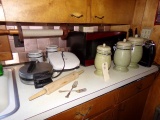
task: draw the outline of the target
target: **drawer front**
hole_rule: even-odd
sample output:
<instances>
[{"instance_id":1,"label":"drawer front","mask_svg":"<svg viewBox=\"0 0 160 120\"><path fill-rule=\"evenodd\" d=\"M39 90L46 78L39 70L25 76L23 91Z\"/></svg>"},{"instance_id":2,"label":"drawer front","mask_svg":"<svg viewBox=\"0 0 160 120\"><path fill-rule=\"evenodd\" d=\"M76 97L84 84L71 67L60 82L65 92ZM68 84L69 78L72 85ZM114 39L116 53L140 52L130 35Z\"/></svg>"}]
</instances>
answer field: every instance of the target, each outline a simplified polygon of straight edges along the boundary
<instances>
[{"instance_id":1,"label":"drawer front","mask_svg":"<svg viewBox=\"0 0 160 120\"><path fill-rule=\"evenodd\" d=\"M134 95L146 88L148 87L153 83L155 74L154 72L153 74L146 76L143 78L139 80L124 86L120 88L119 89L119 93L118 102L121 102Z\"/></svg>"},{"instance_id":2,"label":"drawer front","mask_svg":"<svg viewBox=\"0 0 160 120\"><path fill-rule=\"evenodd\" d=\"M68 110L56 115L49 118L47 119L50 120L61 120L65 119L70 120L79 120L90 117L95 116L93 115L98 114L113 107L113 106L116 102L117 90L115 90L113 91L108 93L104 95L94 99L82 104Z\"/></svg>"}]
</instances>

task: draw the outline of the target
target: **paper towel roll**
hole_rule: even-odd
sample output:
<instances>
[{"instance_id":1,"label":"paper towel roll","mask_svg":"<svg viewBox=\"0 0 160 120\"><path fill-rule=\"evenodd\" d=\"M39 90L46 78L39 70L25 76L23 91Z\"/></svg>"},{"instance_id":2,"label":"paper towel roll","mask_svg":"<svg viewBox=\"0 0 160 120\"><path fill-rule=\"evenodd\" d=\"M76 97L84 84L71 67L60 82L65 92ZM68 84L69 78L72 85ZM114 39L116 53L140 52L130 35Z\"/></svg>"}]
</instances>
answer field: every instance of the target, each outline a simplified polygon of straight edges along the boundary
<instances>
[{"instance_id":1,"label":"paper towel roll","mask_svg":"<svg viewBox=\"0 0 160 120\"><path fill-rule=\"evenodd\" d=\"M47 30L43 29L24 29L22 30L23 36L24 37L40 37L55 36L62 36L63 34L63 30L60 29L56 30L49 30L45 29Z\"/></svg>"}]
</instances>

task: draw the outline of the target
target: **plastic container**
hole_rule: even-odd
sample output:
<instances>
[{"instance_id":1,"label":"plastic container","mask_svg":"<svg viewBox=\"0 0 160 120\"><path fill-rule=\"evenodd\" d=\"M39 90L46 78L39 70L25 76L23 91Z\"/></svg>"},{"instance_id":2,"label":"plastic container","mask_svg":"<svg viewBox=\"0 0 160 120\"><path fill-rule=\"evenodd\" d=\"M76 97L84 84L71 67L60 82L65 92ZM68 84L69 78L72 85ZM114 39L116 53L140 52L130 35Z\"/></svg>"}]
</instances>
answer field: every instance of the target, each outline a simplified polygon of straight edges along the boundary
<instances>
[{"instance_id":1,"label":"plastic container","mask_svg":"<svg viewBox=\"0 0 160 120\"><path fill-rule=\"evenodd\" d=\"M33 52L29 52L27 55L27 56L29 59L29 61L36 61L43 62L43 55L42 51L31 51Z\"/></svg>"},{"instance_id":2,"label":"plastic container","mask_svg":"<svg viewBox=\"0 0 160 120\"><path fill-rule=\"evenodd\" d=\"M58 46L56 45L51 45L46 47L46 52L47 56L50 54L58 51Z\"/></svg>"},{"instance_id":3,"label":"plastic container","mask_svg":"<svg viewBox=\"0 0 160 120\"><path fill-rule=\"evenodd\" d=\"M46 49L46 54L47 62L49 62L48 56L53 53L58 51L58 46L56 45L49 45L51 46L47 46Z\"/></svg>"},{"instance_id":4,"label":"plastic container","mask_svg":"<svg viewBox=\"0 0 160 120\"><path fill-rule=\"evenodd\" d=\"M102 64L106 62L108 63L108 70L110 68L111 64L111 49L108 45L107 47L106 44L102 44L104 45L100 45L97 47L97 51L94 63L96 68L96 71L94 72L97 76L98 75L102 76L103 75L102 68Z\"/></svg>"}]
</instances>

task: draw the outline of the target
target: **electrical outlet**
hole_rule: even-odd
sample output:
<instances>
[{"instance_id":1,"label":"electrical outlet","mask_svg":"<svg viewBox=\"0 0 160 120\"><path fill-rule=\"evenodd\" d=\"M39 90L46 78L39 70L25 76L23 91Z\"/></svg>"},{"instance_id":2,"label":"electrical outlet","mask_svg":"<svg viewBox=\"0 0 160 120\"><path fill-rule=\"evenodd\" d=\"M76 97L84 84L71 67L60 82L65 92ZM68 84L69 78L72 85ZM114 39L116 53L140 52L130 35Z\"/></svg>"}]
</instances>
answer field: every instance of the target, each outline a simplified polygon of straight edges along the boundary
<instances>
[{"instance_id":1,"label":"electrical outlet","mask_svg":"<svg viewBox=\"0 0 160 120\"><path fill-rule=\"evenodd\" d=\"M142 38L146 38L149 39L152 32L152 28L143 28L141 32L141 36Z\"/></svg>"}]
</instances>

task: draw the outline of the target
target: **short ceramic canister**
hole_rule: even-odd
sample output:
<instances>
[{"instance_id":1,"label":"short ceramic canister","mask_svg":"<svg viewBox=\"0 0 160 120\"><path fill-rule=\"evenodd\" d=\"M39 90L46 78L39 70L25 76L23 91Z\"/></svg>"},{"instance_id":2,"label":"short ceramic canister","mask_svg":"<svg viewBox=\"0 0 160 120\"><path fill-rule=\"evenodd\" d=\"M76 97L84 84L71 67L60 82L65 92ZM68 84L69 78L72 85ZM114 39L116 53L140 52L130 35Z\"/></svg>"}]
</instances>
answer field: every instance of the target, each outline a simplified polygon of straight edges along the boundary
<instances>
[{"instance_id":1,"label":"short ceramic canister","mask_svg":"<svg viewBox=\"0 0 160 120\"><path fill-rule=\"evenodd\" d=\"M97 46L97 51L94 63L95 65L95 67L96 69L94 73L97 75L103 76L101 75L103 75L102 68L102 64L106 62L108 63L108 70L110 68L111 64L111 50L110 46L108 46L105 44Z\"/></svg>"}]
</instances>

